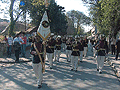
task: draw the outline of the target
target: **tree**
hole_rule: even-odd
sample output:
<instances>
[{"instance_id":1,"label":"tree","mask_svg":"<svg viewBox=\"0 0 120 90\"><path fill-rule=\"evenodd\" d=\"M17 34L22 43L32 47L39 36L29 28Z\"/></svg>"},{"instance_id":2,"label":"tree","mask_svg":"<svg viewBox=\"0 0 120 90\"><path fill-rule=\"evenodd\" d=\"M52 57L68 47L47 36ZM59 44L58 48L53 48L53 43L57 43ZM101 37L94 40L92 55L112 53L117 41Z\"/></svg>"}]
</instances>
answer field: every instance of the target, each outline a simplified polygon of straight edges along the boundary
<instances>
[{"instance_id":1,"label":"tree","mask_svg":"<svg viewBox=\"0 0 120 90\"><path fill-rule=\"evenodd\" d=\"M76 27L74 27L78 29L76 29L77 33L81 34L79 33L81 32L83 35L83 33L85 31L80 31L83 30L83 29L82 25L86 25L91 23L91 19L81 12L79 11L72 10L68 12L67 11L67 16L72 19L74 23L72 24L76 24Z\"/></svg>"},{"instance_id":2,"label":"tree","mask_svg":"<svg viewBox=\"0 0 120 90\"><path fill-rule=\"evenodd\" d=\"M15 34L13 30L14 30L14 27L16 22L21 15L23 11L25 11L26 8L24 7L25 8L21 10L19 6L21 5L17 4L21 2L19 1L24 1L24 2L28 0L0 0L3 2L1 3L6 3L10 5L9 10L10 21L9 30L9 34L14 35Z\"/></svg>"},{"instance_id":3,"label":"tree","mask_svg":"<svg viewBox=\"0 0 120 90\"><path fill-rule=\"evenodd\" d=\"M103 10L103 14L104 16L102 22L101 22L104 27L102 28L106 31L109 31L113 37L113 34L115 37L120 29L120 21L119 23L120 19L120 0L108 0L110 1L104 0L102 0L98 3L101 3L101 9Z\"/></svg>"},{"instance_id":4,"label":"tree","mask_svg":"<svg viewBox=\"0 0 120 90\"><path fill-rule=\"evenodd\" d=\"M67 30L67 18L65 14L63 13L65 12L64 7L57 5L58 4L53 1L55 0L51 0L50 4L48 8L48 14L50 23L51 31L54 32L58 33L59 34L63 34L61 35L66 34Z\"/></svg>"},{"instance_id":5,"label":"tree","mask_svg":"<svg viewBox=\"0 0 120 90\"><path fill-rule=\"evenodd\" d=\"M46 8L48 9L46 9L44 4L44 0L29 0L26 5L27 5L27 11L29 12L30 16L32 19L32 24L36 25L34 26L39 26L40 22L45 11L46 10L47 10L48 15L49 19L51 32L53 32L57 34L66 34L67 26L67 22L66 15L64 13L65 9L64 11L64 7L57 5L54 0L51 0L50 3L50 5Z\"/></svg>"},{"instance_id":6,"label":"tree","mask_svg":"<svg viewBox=\"0 0 120 90\"><path fill-rule=\"evenodd\" d=\"M105 34L107 36L110 32L112 36L114 35L115 37L120 29L120 22L119 24L120 18L120 4L119 6L120 0L81 0L87 4L90 4L90 13L92 17L92 19L94 23L94 25L97 25L97 27L100 33Z\"/></svg>"}]
</instances>

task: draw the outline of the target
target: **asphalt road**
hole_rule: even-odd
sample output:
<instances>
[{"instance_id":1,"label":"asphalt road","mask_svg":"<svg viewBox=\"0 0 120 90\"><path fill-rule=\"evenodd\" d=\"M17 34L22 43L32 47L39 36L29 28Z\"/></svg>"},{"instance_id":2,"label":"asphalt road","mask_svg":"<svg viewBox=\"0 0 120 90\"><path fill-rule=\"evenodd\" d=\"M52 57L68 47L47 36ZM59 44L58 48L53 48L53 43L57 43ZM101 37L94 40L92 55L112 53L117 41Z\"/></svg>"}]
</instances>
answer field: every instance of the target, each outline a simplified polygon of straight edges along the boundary
<instances>
[{"instance_id":1,"label":"asphalt road","mask_svg":"<svg viewBox=\"0 0 120 90\"><path fill-rule=\"evenodd\" d=\"M46 71L44 74L44 79L42 87L40 90L120 90L120 83L117 79L114 73L111 68L106 61L105 65L104 63L103 73L101 74L98 73L96 69L96 62L95 58L92 57L92 53L89 47L88 53L87 56L88 57L83 59L83 63L79 63L78 72L73 71L69 70L71 69L70 65L71 65L70 63L66 61L66 57L65 52L62 52L60 58L60 63L54 62L54 66L52 70L50 69L49 68L49 64L47 59L46 61ZM24 62L26 63L22 63L4 64L0 63L1 67L0 68L0 90L38 90L37 87L35 75L32 68L32 63L30 62ZM30 57L32 56L28 55L29 58L32 58ZM27 58L22 58L25 59ZM6 59L8 59L7 57Z\"/></svg>"}]
</instances>

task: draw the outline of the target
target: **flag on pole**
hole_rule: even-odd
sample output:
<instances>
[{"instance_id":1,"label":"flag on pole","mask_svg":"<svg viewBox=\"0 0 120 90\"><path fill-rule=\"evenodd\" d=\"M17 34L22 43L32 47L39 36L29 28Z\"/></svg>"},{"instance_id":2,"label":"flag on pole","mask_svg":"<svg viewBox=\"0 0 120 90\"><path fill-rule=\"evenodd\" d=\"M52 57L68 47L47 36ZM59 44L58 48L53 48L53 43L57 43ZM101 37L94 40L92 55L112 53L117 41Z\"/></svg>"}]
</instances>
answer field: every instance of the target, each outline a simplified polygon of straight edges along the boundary
<instances>
[{"instance_id":1,"label":"flag on pole","mask_svg":"<svg viewBox=\"0 0 120 90\"><path fill-rule=\"evenodd\" d=\"M47 39L50 35L51 34L50 29L50 25L48 19L47 12L45 10L44 16L43 14L42 21L41 20L40 25L37 31L37 33L42 39L46 41Z\"/></svg>"}]
</instances>

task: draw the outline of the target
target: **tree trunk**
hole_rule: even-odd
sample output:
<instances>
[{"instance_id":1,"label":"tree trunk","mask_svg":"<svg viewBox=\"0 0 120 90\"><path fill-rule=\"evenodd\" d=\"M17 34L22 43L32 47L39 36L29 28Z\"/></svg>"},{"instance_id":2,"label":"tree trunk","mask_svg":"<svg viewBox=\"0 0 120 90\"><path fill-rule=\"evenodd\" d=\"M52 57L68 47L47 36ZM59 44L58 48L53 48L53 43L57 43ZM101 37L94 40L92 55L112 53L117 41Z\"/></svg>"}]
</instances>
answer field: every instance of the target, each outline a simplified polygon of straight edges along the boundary
<instances>
[{"instance_id":1,"label":"tree trunk","mask_svg":"<svg viewBox=\"0 0 120 90\"><path fill-rule=\"evenodd\" d=\"M15 22L13 16L13 7L15 0L11 0L10 9L9 8L10 18L10 23L9 34L13 36L14 34L13 29L14 31Z\"/></svg>"}]
</instances>

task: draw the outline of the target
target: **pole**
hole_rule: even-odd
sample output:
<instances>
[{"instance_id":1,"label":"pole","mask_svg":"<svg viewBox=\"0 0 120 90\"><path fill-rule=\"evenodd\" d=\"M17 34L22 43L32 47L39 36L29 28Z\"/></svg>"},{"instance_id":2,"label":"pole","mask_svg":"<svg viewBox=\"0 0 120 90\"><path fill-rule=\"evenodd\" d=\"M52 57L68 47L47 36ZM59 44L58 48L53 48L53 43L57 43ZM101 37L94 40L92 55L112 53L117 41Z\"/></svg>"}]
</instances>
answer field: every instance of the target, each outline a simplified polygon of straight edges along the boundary
<instances>
[{"instance_id":1,"label":"pole","mask_svg":"<svg viewBox=\"0 0 120 90\"><path fill-rule=\"evenodd\" d=\"M25 11L25 32L26 30L26 9Z\"/></svg>"},{"instance_id":2,"label":"pole","mask_svg":"<svg viewBox=\"0 0 120 90\"><path fill-rule=\"evenodd\" d=\"M44 59L43 68L43 72L45 72L45 67L46 55L46 43L45 41L44 48Z\"/></svg>"},{"instance_id":3,"label":"pole","mask_svg":"<svg viewBox=\"0 0 120 90\"><path fill-rule=\"evenodd\" d=\"M43 68L43 72L45 72L45 67L46 55L46 41L45 40L43 41L44 45L44 59ZM49 0L45 0L45 7L47 8L49 4L49 1L48 3Z\"/></svg>"}]
</instances>

